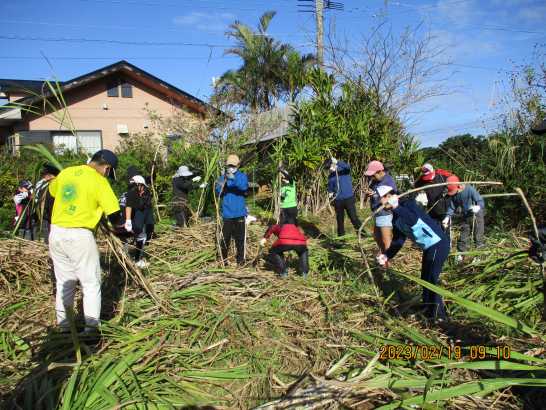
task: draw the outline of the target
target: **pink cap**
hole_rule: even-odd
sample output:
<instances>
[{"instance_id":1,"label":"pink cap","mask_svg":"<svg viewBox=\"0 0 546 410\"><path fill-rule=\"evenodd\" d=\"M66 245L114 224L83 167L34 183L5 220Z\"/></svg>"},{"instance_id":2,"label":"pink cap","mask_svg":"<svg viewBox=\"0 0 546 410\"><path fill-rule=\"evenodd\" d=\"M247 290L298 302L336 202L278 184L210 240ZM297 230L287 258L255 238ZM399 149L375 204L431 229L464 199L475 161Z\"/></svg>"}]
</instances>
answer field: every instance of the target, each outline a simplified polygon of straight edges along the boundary
<instances>
[{"instance_id":1,"label":"pink cap","mask_svg":"<svg viewBox=\"0 0 546 410\"><path fill-rule=\"evenodd\" d=\"M365 170L365 175L368 176L373 176L376 172L385 170L383 164L379 161L374 160L369 163L366 172Z\"/></svg>"}]
</instances>

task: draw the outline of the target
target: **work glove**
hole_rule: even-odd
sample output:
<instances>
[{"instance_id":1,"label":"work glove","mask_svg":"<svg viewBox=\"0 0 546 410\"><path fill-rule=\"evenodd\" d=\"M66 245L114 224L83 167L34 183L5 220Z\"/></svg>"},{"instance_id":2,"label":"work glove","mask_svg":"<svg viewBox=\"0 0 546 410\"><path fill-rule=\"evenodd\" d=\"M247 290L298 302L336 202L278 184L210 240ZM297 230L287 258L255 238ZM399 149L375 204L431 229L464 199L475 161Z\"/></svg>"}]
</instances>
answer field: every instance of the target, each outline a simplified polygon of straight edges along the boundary
<instances>
[{"instance_id":1,"label":"work glove","mask_svg":"<svg viewBox=\"0 0 546 410\"><path fill-rule=\"evenodd\" d=\"M380 254L376 256L376 260L378 264L382 267L387 267L388 265L388 257L384 254Z\"/></svg>"},{"instance_id":2,"label":"work glove","mask_svg":"<svg viewBox=\"0 0 546 410\"><path fill-rule=\"evenodd\" d=\"M126 220L124 226L125 230L128 232L132 232L132 221L130 220Z\"/></svg>"},{"instance_id":3,"label":"work glove","mask_svg":"<svg viewBox=\"0 0 546 410\"><path fill-rule=\"evenodd\" d=\"M426 207L428 204L428 200L427 196L425 192L421 192L416 196L415 200L416 202L424 207Z\"/></svg>"},{"instance_id":4,"label":"work glove","mask_svg":"<svg viewBox=\"0 0 546 410\"><path fill-rule=\"evenodd\" d=\"M338 161L336 158L332 157L331 160L332 165L337 165Z\"/></svg>"},{"instance_id":5,"label":"work glove","mask_svg":"<svg viewBox=\"0 0 546 410\"><path fill-rule=\"evenodd\" d=\"M451 217L447 216L442 220L441 224L442 222L442 226L445 230L446 229L449 227L450 223L450 218Z\"/></svg>"},{"instance_id":6,"label":"work glove","mask_svg":"<svg viewBox=\"0 0 546 410\"><path fill-rule=\"evenodd\" d=\"M480 210L482 208L478 205L474 205L470 207L470 209L473 214L477 214Z\"/></svg>"},{"instance_id":7,"label":"work glove","mask_svg":"<svg viewBox=\"0 0 546 410\"><path fill-rule=\"evenodd\" d=\"M192 179L193 182L197 182L201 181L201 176L196 176L193 178Z\"/></svg>"},{"instance_id":8,"label":"work glove","mask_svg":"<svg viewBox=\"0 0 546 410\"><path fill-rule=\"evenodd\" d=\"M253 222L257 221L257 218L251 215L247 215L245 219L245 223L248 225Z\"/></svg>"},{"instance_id":9,"label":"work glove","mask_svg":"<svg viewBox=\"0 0 546 410\"><path fill-rule=\"evenodd\" d=\"M391 195L387 201L388 204L394 209L398 207L399 205L399 199L398 195Z\"/></svg>"},{"instance_id":10,"label":"work glove","mask_svg":"<svg viewBox=\"0 0 546 410\"><path fill-rule=\"evenodd\" d=\"M328 194L328 198L331 199L334 197L334 193L333 192L329 192Z\"/></svg>"},{"instance_id":11,"label":"work glove","mask_svg":"<svg viewBox=\"0 0 546 410\"><path fill-rule=\"evenodd\" d=\"M267 241L267 239L266 238L262 238L259 242L259 245L262 247L264 247Z\"/></svg>"},{"instance_id":12,"label":"work glove","mask_svg":"<svg viewBox=\"0 0 546 410\"><path fill-rule=\"evenodd\" d=\"M28 191L24 191L19 193L14 196L14 201L16 204L20 204L24 199L28 198L29 194Z\"/></svg>"},{"instance_id":13,"label":"work glove","mask_svg":"<svg viewBox=\"0 0 546 410\"><path fill-rule=\"evenodd\" d=\"M201 183L199 186L200 189L202 189L206 188L207 184L205 183Z\"/></svg>"},{"instance_id":14,"label":"work glove","mask_svg":"<svg viewBox=\"0 0 546 410\"><path fill-rule=\"evenodd\" d=\"M14 219L15 224L18 222L19 218L19 216L15 216Z\"/></svg>"}]
</instances>

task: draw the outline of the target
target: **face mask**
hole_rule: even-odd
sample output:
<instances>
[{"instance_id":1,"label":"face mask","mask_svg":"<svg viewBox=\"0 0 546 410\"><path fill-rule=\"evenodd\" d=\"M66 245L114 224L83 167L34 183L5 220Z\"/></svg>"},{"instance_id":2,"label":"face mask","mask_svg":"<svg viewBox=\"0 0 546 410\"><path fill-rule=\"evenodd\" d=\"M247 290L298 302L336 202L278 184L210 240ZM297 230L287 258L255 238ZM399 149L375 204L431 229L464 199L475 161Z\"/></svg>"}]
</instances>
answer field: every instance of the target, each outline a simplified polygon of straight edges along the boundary
<instances>
[{"instance_id":1,"label":"face mask","mask_svg":"<svg viewBox=\"0 0 546 410\"><path fill-rule=\"evenodd\" d=\"M387 202L393 209L397 207L398 207L399 203L399 199L397 195L392 195L388 198Z\"/></svg>"},{"instance_id":2,"label":"face mask","mask_svg":"<svg viewBox=\"0 0 546 410\"><path fill-rule=\"evenodd\" d=\"M227 168L228 172L233 174L236 173L237 169L237 167L229 166Z\"/></svg>"}]
</instances>

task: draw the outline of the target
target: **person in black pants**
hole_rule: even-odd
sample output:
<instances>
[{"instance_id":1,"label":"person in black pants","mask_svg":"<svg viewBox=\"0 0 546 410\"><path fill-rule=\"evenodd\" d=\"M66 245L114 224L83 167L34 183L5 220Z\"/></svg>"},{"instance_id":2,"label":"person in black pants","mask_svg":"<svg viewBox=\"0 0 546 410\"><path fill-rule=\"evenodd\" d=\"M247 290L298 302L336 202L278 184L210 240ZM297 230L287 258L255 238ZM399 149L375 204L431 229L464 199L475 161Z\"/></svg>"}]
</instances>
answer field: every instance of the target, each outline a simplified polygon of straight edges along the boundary
<instances>
[{"instance_id":1,"label":"person in black pants","mask_svg":"<svg viewBox=\"0 0 546 410\"><path fill-rule=\"evenodd\" d=\"M284 257L284 252L295 251L299 259L299 268L301 276L306 278L309 270L307 240L305 236L295 224L291 223L274 225L269 228L259 243L263 247L270 236L274 234L279 238L273 244L269 253L267 260L273 267L276 273L283 278L287 276L287 266Z\"/></svg>"},{"instance_id":2,"label":"person in black pants","mask_svg":"<svg viewBox=\"0 0 546 410\"><path fill-rule=\"evenodd\" d=\"M338 236L345 235L344 219L346 212L355 230L359 230L361 223L356 212L355 198L353 193L352 178L350 172L350 166L346 163L332 158L325 163L330 171L328 179L328 188L329 198L334 200L334 205L336 213L337 229Z\"/></svg>"},{"instance_id":3,"label":"person in black pants","mask_svg":"<svg viewBox=\"0 0 546 410\"><path fill-rule=\"evenodd\" d=\"M148 265L142 258L143 254L143 250L145 243L151 240L154 230L154 219L151 194L142 176L137 175L132 178L133 186L127 194L125 212L126 217L125 228L128 232L133 232L136 250L134 258L137 266L142 268Z\"/></svg>"},{"instance_id":4,"label":"person in black pants","mask_svg":"<svg viewBox=\"0 0 546 410\"><path fill-rule=\"evenodd\" d=\"M191 190L194 189L194 184L201 180L200 176L193 177L193 173L186 165L181 165L173 176L172 182L173 190L173 204L172 202L174 216L178 227L185 227L189 225L190 213L190 209L188 204L189 200L188 197Z\"/></svg>"}]
</instances>

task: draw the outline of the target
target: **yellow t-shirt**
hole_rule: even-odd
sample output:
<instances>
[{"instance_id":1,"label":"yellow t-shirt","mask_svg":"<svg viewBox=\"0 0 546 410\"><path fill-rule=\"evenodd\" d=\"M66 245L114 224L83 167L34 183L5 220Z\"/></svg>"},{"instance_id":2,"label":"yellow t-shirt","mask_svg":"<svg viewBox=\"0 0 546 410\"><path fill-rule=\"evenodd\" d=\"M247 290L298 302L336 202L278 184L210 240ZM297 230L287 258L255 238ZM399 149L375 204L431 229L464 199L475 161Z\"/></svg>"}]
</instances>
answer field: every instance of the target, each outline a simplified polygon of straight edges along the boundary
<instances>
[{"instance_id":1,"label":"yellow t-shirt","mask_svg":"<svg viewBox=\"0 0 546 410\"><path fill-rule=\"evenodd\" d=\"M52 224L69 228L74 227L94 229L98 223L103 213L109 215L119 210L119 203L107 179L93 168L87 165L69 167L60 172L58 176L49 183L49 192L55 199L52 214Z\"/></svg>"}]
</instances>

